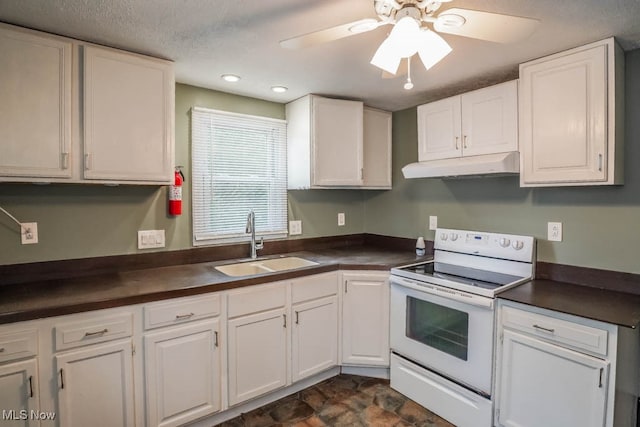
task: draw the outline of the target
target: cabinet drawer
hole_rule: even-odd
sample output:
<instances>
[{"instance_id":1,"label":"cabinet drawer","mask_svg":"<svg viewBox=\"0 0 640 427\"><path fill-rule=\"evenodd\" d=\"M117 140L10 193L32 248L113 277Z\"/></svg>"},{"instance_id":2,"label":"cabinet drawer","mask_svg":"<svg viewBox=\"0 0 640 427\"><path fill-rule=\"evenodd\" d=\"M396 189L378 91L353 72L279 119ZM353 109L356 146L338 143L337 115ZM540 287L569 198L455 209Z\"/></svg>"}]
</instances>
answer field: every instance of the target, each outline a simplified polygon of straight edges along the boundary
<instances>
[{"instance_id":1,"label":"cabinet drawer","mask_svg":"<svg viewBox=\"0 0 640 427\"><path fill-rule=\"evenodd\" d=\"M124 313L119 315L100 317L62 324L55 326L55 347L56 351L97 343L128 337L132 335L132 313Z\"/></svg>"},{"instance_id":2,"label":"cabinet drawer","mask_svg":"<svg viewBox=\"0 0 640 427\"><path fill-rule=\"evenodd\" d=\"M253 286L228 294L228 316L229 318L285 307L287 302L286 287L284 283L280 283L271 285Z\"/></svg>"},{"instance_id":3,"label":"cabinet drawer","mask_svg":"<svg viewBox=\"0 0 640 427\"><path fill-rule=\"evenodd\" d=\"M145 330L170 325L216 316L220 314L220 296L217 294L199 297L149 304L144 307L144 326Z\"/></svg>"},{"instance_id":4,"label":"cabinet drawer","mask_svg":"<svg viewBox=\"0 0 640 427\"><path fill-rule=\"evenodd\" d=\"M502 323L506 327L522 331L553 342L576 349L603 356L607 356L608 332L604 330L536 313L529 312L509 307L503 307L502 316Z\"/></svg>"},{"instance_id":5,"label":"cabinet drawer","mask_svg":"<svg viewBox=\"0 0 640 427\"><path fill-rule=\"evenodd\" d=\"M0 363L34 356L37 356L37 331L33 330L31 331L24 331L12 333L0 334Z\"/></svg>"},{"instance_id":6,"label":"cabinet drawer","mask_svg":"<svg viewBox=\"0 0 640 427\"><path fill-rule=\"evenodd\" d=\"M316 299L337 294L338 283L337 274L336 272L332 272L323 274L305 277L296 280L292 286L292 303L297 303Z\"/></svg>"}]
</instances>

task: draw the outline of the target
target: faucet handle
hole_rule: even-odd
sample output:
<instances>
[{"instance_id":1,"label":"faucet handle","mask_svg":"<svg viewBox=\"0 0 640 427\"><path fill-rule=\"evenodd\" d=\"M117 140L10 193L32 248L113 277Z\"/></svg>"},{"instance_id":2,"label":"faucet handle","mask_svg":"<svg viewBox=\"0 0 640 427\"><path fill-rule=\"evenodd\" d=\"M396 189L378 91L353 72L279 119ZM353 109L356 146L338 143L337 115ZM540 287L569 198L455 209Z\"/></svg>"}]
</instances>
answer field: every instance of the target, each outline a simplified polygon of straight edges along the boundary
<instances>
[{"instance_id":1,"label":"faucet handle","mask_svg":"<svg viewBox=\"0 0 640 427\"><path fill-rule=\"evenodd\" d=\"M264 239L262 236L260 239L260 242L255 245L256 250L258 250L263 249L264 245Z\"/></svg>"}]
</instances>

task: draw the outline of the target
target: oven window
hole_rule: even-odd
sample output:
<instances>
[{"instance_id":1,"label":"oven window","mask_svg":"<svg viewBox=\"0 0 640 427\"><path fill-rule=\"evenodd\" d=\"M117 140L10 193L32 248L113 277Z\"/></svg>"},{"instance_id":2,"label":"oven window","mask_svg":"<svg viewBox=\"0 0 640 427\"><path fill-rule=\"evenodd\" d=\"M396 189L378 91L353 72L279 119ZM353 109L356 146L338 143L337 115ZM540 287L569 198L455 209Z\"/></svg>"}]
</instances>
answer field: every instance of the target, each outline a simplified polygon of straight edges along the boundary
<instances>
[{"instance_id":1,"label":"oven window","mask_svg":"<svg viewBox=\"0 0 640 427\"><path fill-rule=\"evenodd\" d=\"M407 303L406 333L407 337L460 359L466 361L468 356L468 335L469 317L468 313L408 296Z\"/></svg>"}]
</instances>

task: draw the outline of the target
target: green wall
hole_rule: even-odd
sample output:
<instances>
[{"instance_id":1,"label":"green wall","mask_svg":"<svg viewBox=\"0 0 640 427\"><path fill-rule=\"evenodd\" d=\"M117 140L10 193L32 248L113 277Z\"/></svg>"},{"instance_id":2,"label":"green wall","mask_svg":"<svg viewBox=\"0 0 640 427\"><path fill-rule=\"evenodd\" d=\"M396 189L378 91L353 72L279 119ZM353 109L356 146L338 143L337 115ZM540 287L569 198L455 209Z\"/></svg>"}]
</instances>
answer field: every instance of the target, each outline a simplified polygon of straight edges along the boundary
<instances>
[{"instance_id":1,"label":"green wall","mask_svg":"<svg viewBox=\"0 0 640 427\"><path fill-rule=\"evenodd\" d=\"M543 261L636 273L640 273L640 174L637 166L640 161L640 49L626 55L626 101L625 186L522 189L517 177L451 179L422 179L404 180L400 167L417 160L416 107L395 113L393 119L393 190L368 195L365 204L365 230L370 233L408 237L425 236L432 240L434 233L428 230L428 215L438 215L438 226L533 235L538 238L538 259ZM563 223L563 242L546 241L547 221L559 221Z\"/></svg>"},{"instance_id":2,"label":"green wall","mask_svg":"<svg viewBox=\"0 0 640 427\"><path fill-rule=\"evenodd\" d=\"M404 180L400 167L417 160L416 108L411 108L393 114L393 191L317 190L289 191L289 218L303 220L303 238L365 232L414 238L420 235L433 239L433 232L428 231L428 215L438 215L439 226L536 235L539 240L539 260L565 264L640 273L640 174L636 165L640 158L640 49L626 55L626 106L625 185L617 187L589 187L520 189L517 177L453 179L426 179ZM189 180L185 186L185 214L177 219L166 216L166 188L125 186L0 184L0 204L23 222L38 222L40 244L21 246L18 228L5 215L0 215L0 265L18 263L136 253L136 231L140 229L166 229L167 251L191 248L191 222L189 214ZM176 88L176 163L189 168L189 109L195 105L236 112L284 118L284 105L178 84ZM562 221L564 228L564 242L554 243L546 241L547 221ZM337 227L337 212L346 212L346 227Z\"/></svg>"},{"instance_id":3,"label":"green wall","mask_svg":"<svg viewBox=\"0 0 640 427\"><path fill-rule=\"evenodd\" d=\"M184 188L183 215L175 219L166 215L167 187L137 186L66 185L62 184L41 185L0 183L0 204L22 222L38 222L39 243L34 245L20 245L19 227L0 212L0 265L20 263L148 252L137 250L137 229L166 229L166 247L162 250L179 250L191 247L191 222L189 206L190 188L188 179ZM289 217L303 221L303 238L363 232L364 203L362 192L341 190L291 191L289 199ZM177 84L175 102L176 164L184 165L188 177L190 161L189 112L192 105L241 113L280 118L285 116L285 105L185 85ZM345 227L337 227L337 212L344 212L347 218Z\"/></svg>"}]
</instances>

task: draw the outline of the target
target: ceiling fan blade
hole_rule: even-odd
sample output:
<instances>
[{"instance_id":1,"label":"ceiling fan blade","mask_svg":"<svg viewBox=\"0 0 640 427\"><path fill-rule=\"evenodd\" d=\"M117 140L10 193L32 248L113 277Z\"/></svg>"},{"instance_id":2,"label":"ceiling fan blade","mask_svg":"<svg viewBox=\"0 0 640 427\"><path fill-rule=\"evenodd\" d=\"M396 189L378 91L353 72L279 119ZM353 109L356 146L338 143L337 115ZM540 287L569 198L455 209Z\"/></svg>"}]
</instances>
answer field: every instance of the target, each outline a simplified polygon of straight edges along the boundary
<instances>
[{"instance_id":1,"label":"ceiling fan blade","mask_svg":"<svg viewBox=\"0 0 640 427\"><path fill-rule=\"evenodd\" d=\"M280 46L289 49L299 49L336 40L364 32L370 31L377 28L382 25L386 24L386 22L382 22L372 18L368 18L310 33L289 39L280 41Z\"/></svg>"},{"instance_id":2,"label":"ceiling fan blade","mask_svg":"<svg viewBox=\"0 0 640 427\"><path fill-rule=\"evenodd\" d=\"M539 23L536 19L465 9L453 8L440 13L434 24L434 29L439 32L457 35L500 43L512 43L525 39L532 34ZM463 21L455 16L463 17ZM463 25L458 25L461 21Z\"/></svg>"}]
</instances>

